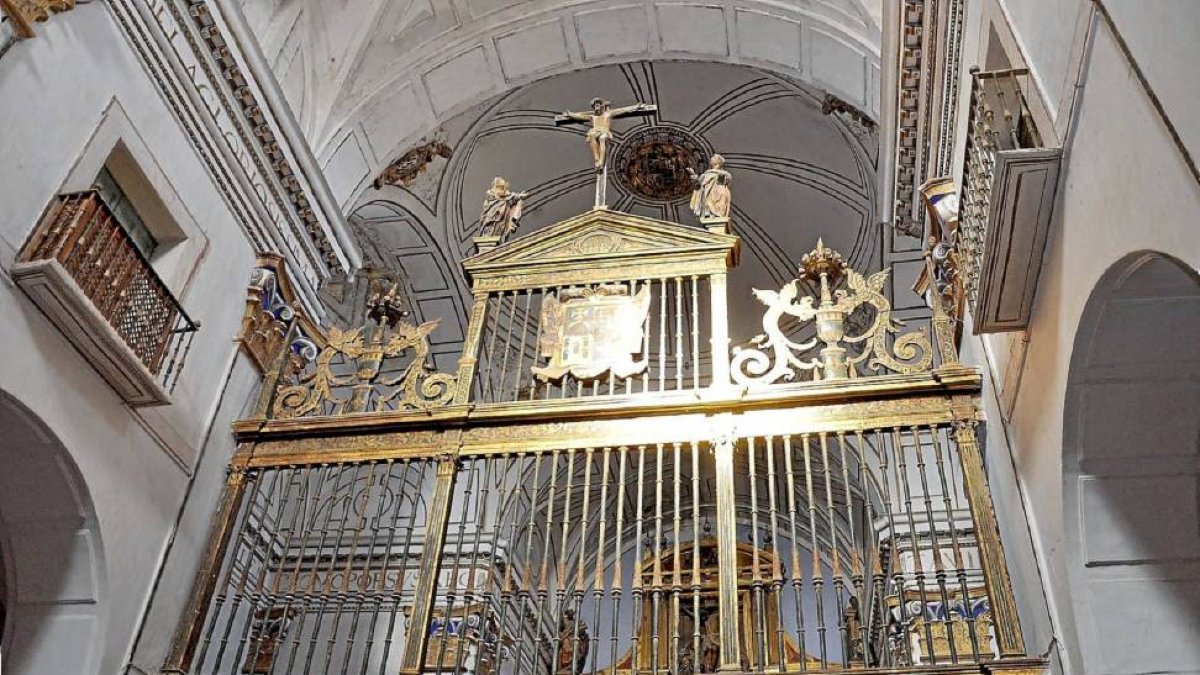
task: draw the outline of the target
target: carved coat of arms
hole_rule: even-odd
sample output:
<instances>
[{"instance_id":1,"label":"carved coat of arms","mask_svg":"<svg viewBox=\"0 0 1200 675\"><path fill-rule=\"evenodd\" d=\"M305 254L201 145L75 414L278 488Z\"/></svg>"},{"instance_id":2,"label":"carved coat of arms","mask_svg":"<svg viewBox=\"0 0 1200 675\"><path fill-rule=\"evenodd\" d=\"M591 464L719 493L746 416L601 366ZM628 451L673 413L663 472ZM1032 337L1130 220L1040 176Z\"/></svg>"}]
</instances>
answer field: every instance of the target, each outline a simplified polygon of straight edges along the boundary
<instances>
[{"instance_id":1,"label":"carved coat of arms","mask_svg":"<svg viewBox=\"0 0 1200 675\"><path fill-rule=\"evenodd\" d=\"M651 298L648 284L632 296L626 286L613 284L581 289L566 289L544 299L541 311L541 335L539 346L541 356L549 360L545 366L533 366L532 371L542 381L558 380L568 373L580 380L592 380L609 371L616 380L643 373L648 364L643 348L643 325L648 313Z\"/></svg>"}]
</instances>

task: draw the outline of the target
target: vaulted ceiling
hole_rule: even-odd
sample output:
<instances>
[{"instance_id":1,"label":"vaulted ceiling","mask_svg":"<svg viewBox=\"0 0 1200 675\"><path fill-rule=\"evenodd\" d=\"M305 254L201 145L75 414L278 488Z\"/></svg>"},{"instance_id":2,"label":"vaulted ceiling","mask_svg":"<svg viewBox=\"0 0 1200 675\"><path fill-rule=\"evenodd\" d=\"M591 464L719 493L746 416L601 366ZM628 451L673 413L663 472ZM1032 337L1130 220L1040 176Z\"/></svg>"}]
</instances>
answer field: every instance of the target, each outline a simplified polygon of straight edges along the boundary
<instances>
[{"instance_id":1,"label":"vaulted ceiling","mask_svg":"<svg viewBox=\"0 0 1200 675\"><path fill-rule=\"evenodd\" d=\"M242 10L327 175L335 196L343 204L351 203L383 166L404 149L460 113L511 89L546 77L602 64L665 59L752 65L833 94L873 117L878 113L881 0L704 0L595 0L567 3L554 0L242 0Z\"/></svg>"},{"instance_id":2,"label":"vaulted ceiling","mask_svg":"<svg viewBox=\"0 0 1200 675\"><path fill-rule=\"evenodd\" d=\"M745 245L741 267L730 279L736 341L758 332L760 310L750 296L750 287L775 288L794 276L796 261L822 237L864 271L886 265L897 241L879 225L876 194L882 2L878 0L670 0L596 0L568 3L545 0L245 0L242 9L361 244L366 263L402 273L417 318L443 320L431 341L438 368L452 368L465 328L468 291L457 261L468 254L483 194L495 175L507 177L516 189L530 191L520 231L529 232L587 210L592 204L593 178L582 128L554 127L555 112L583 108L598 94L619 104L642 101L659 105L657 116L618 121L611 155L615 161L649 139L664 137L698 157L720 151L733 175L734 227ZM639 195L614 167L608 202L615 209L694 224L684 196ZM437 158L408 186L371 186L390 161L435 133L455 150L450 160ZM325 296L337 316L353 311L335 306L356 296L335 284Z\"/></svg>"}]
</instances>

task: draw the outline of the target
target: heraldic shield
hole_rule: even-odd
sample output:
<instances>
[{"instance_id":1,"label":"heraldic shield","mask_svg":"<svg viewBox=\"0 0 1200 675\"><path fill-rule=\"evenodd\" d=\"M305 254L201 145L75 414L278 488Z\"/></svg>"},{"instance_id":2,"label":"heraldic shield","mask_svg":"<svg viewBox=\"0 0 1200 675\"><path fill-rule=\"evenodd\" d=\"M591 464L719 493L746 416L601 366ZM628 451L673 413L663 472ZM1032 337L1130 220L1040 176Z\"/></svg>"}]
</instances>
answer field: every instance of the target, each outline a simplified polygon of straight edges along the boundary
<instances>
[{"instance_id":1,"label":"heraldic shield","mask_svg":"<svg viewBox=\"0 0 1200 675\"><path fill-rule=\"evenodd\" d=\"M542 381L556 381L568 373L580 380L593 380L609 371L616 380L643 373L649 364L643 350L643 325L647 316L651 299L648 284L632 296L628 287L617 284L606 284L590 288L563 289L556 295L548 295L542 304L541 321L542 336L539 341L540 355L549 360L545 366L534 366L531 371Z\"/></svg>"}]
</instances>

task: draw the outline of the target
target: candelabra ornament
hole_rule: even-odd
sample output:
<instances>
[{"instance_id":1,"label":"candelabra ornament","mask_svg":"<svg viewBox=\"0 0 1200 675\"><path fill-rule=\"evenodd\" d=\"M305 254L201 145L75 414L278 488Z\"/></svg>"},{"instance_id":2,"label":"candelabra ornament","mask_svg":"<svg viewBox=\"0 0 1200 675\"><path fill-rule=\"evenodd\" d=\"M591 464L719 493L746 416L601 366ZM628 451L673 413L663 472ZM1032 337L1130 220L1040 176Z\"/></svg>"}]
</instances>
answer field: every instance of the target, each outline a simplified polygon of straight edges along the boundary
<instances>
[{"instance_id":1,"label":"candelabra ornament","mask_svg":"<svg viewBox=\"0 0 1200 675\"><path fill-rule=\"evenodd\" d=\"M593 155L593 164L597 177L594 208L601 209L606 207L607 169L607 146L612 137L612 120L617 118L653 115L659 110L656 105L639 102L628 106L613 108L610 102L602 98L596 97L591 100L591 112L577 112L565 111L554 118L555 124L560 126L571 124L589 124L591 128L586 132L586 140Z\"/></svg>"},{"instance_id":2,"label":"candelabra ornament","mask_svg":"<svg viewBox=\"0 0 1200 675\"><path fill-rule=\"evenodd\" d=\"M890 270L883 270L865 278L846 264L841 254L818 240L817 247L802 257L799 277L776 291L753 289L754 296L768 308L761 319L764 332L751 340L752 347L734 346L731 366L733 379L741 385L765 385L797 379L798 371L810 371L812 380L839 380L886 372L908 374L926 371L932 366L933 350L924 328L901 334L902 322L891 317L890 302L881 294ZM802 330L811 321L816 335L800 343L790 339L781 325L786 315L800 322ZM859 310L873 313L862 333L847 335L846 327L848 318ZM805 296L798 301L801 280L819 288L818 296Z\"/></svg>"},{"instance_id":3,"label":"candelabra ornament","mask_svg":"<svg viewBox=\"0 0 1200 675\"><path fill-rule=\"evenodd\" d=\"M430 372L427 362L429 351L428 337L439 324L440 319L416 325L404 319L411 313L402 306L398 284L376 288L367 300L364 325L352 330L330 329L326 345L312 362L297 367L291 379L280 386L274 403L274 416L284 418L413 409L426 410L447 404L453 397L457 380L454 375Z\"/></svg>"}]
</instances>

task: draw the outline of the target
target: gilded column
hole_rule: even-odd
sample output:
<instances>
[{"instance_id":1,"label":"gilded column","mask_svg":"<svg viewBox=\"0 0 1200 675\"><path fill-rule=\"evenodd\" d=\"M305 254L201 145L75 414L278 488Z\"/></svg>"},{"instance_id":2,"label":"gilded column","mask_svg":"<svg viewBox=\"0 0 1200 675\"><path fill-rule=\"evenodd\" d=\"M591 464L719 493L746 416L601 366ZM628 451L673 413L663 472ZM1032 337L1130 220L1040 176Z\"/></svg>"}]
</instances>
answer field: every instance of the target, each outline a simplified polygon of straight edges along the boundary
<instances>
[{"instance_id":1,"label":"gilded column","mask_svg":"<svg viewBox=\"0 0 1200 675\"><path fill-rule=\"evenodd\" d=\"M420 673L423 664L429 626L443 551L454 483L458 468L458 460L456 455L446 455L439 459L434 493L429 507L426 538L414 588L414 599L409 627L406 636L406 645L400 670L405 675Z\"/></svg>"},{"instance_id":2,"label":"gilded column","mask_svg":"<svg viewBox=\"0 0 1200 675\"><path fill-rule=\"evenodd\" d=\"M716 387L730 384L730 372L726 276L726 272L719 272L711 275L709 279L711 298L711 342L712 386Z\"/></svg>"},{"instance_id":3,"label":"gilded column","mask_svg":"<svg viewBox=\"0 0 1200 675\"><path fill-rule=\"evenodd\" d=\"M741 672L741 662L738 629L738 596L737 581L738 573L737 558L734 451L735 446L733 433L722 433L714 443L717 514L720 640L720 672Z\"/></svg>"},{"instance_id":4,"label":"gilded column","mask_svg":"<svg viewBox=\"0 0 1200 675\"><path fill-rule=\"evenodd\" d=\"M245 467L231 467L209 532L204 553L189 595L189 600L176 631L171 650L163 667L163 674L181 675L189 671L201 634L205 617L212 600L218 578L234 529L234 524L245 493L247 475Z\"/></svg>"},{"instance_id":5,"label":"gilded column","mask_svg":"<svg viewBox=\"0 0 1200 675\"><path fill-rule=\"evenodd\" d=\"M458 361L457 390L452 405L460 405L468 403L472 384L477 363L483 328L485 323L488 297L488 293L484 291L477 291L474 295L474 300L469 320L468 332L464 341L462 355Z\"/></svg>"},{"instance_id":6,"label":"gilded column","mask_svg":"<svg viewBox=\"0 0 1200 675\"><path fill-rule=\"evenodd\" d=\"M972 420L961 420L955 423L955 437L962 467L965 487L973 522L999 649L1002 657L1025 656L1025 647L992 501L976 436L976 422Z\"/></svg>"}]
</instances>

